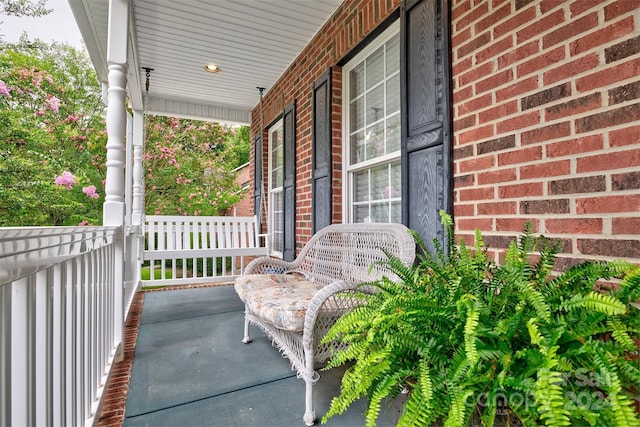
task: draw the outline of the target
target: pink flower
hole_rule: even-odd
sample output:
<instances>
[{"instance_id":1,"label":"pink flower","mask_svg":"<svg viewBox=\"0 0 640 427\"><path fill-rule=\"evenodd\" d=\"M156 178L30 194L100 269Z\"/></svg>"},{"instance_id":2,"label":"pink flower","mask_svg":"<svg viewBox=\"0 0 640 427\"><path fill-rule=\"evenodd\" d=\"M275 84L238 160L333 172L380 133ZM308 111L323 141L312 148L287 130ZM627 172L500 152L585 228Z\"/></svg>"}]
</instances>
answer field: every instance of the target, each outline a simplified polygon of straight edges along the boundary
<instances>
[{"instance_id":1,"label":"pink flower","mask_svg":"<svg viewBox=\"0 0 640 427\"><path fill-rule=\"evenodd\" d=\"M99 198L99 194L97 193L96 192L96 187L93 185L89 185L91 186L83 187L82 192L88 196L89 197L95 199Z\"/></svg>"},{"instance_id":2,"label":"pink flower","mask_svg":"<svg viewBox=\"0 0 640 427\"><path fill-rule=\"evenodd\" d=\"M89 224L87 220L84 220L82 221L77 225L81 226L85 226L89 225Z\"/></svg>"},{"instance_id":3,"label":"pink flower","mask_svg":"<svg viewBox=\"0 0 640 427\"><path fill-rule=\"evenodd\" d=\"M59 176L55 176L55 184L59 186L65 186L68 188L66 189L71 189L74 184L76 184L75 177L70 172L66 171L65 171Z\"/></svg>"},{"instance_id":4,"label":"pink flower","mask_svg":"<svg viewBox=\"0 0 640 427\"><path fill-rule=\"evenodd\" d=\"M6 86L5 82L2 80L0 80L0 93L1 95L10 96L10 94L8 89Z\"/></svg>"},{"instance_id":5,"label":"pink flower","mask_svg":"<svg viewBox=\"0 0 640 427\"><path fill-rule=\"evenodd\" d=\"M45 114L43 110L39 110L35 111L35 113L36 118L37 117L42 116Z\"/></svg>"},{"instance_id":6,"label":"pink flower","mask_svg":"<svg viewBox=\"0 0 640 427\"><path fill-rule=\"evenodd\" d=\"M60 101L57 97L50 95L48 95L46 100L45 102L47 107L56 113L58 113L60 105Z\"/></svg>"}]
</instances>

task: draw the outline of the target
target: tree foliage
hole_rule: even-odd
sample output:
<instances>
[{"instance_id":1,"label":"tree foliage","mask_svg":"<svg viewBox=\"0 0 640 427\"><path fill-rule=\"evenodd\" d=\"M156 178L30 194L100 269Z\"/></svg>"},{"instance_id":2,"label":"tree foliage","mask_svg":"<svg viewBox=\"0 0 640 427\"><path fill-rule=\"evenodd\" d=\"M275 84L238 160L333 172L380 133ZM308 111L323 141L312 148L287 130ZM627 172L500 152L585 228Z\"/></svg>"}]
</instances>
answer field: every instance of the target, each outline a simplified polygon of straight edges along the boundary
<instances>
[{"instance_id":1,"label":"tree foliage","mask_svg":"<svg viewBox=\"0 0 640 427\"><path fill-rule=\"evenodd\" d=\"M145 205L147 214L179 215L219 215L239 201L244 195L240 186L234 183L236 168L248 160L249 139L247 127L233 128L214 123L169 117L149 116L146 120L146 142L144 163L146 176L145 185Z\"/></svg>"},{"instance_id":2,"label":"tree foliage","mask_svg":"<svg viewBox=\"0 0 640 427\"><path fill-rule=\"evenodd\" d=\"M48 14L53 10L46 7L47 0L0 0L0 12L8 16L21 16L40 17Z\"/></svg>"},{"instance_id":3,"label":"tree foliage","mask_svg":"<svg viewBox=\"0 0 640 427\"><path fill-rule=\"evenodd\" d=\"M105 107L101 99L101 88L87 55L66 44L46 44L39 41L30 41L25 36L17 43L6 43L0 40L0 226L17 226L101 224L104 197L105 159L107 138L104 119ZM248 161L249 145L248 127L234 128L213 123L162 117L146 117L146 150L144 162L146 181L146 213L153 214L212 215L221 213L242 197L240 189L234 182L236 167Z\"/></svg>"}]
</instances>

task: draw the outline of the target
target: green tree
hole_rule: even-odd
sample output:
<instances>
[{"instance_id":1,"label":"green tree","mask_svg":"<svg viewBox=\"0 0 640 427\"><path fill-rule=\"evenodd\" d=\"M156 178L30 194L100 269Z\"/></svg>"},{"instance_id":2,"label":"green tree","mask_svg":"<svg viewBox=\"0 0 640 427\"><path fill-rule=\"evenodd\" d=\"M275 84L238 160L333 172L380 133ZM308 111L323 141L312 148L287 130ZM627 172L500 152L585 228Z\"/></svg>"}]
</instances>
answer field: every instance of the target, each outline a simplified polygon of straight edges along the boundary
<instances>
[{"instance_id":1,"label":"green tree","mask_svg":"<svg viewBox=\"0 0 640 427\"><path fill-rule=\"evenodd\" d=\"M19 43L8 44L0 42L2 49L0 56L0 225L74 225L101 222L102 190L106 137L99 83L86 55L65 44L48 45L38 41L30 42L23 38Z\"/></svg>"},{"instance_id":2,"label":"green tree","mask_svg":"<svg viewBox=\"0 0 640 427\"><path fill-rule=\"evenodd\" d=\"M239 201L243 196L240 186L234 183L235 175L234 169L248 160L249 141L247 128L233 128L215 123L166 117L150 116L146 118L145 174L145 205L147 214L182 215L218 215Z\"/></svg>"},{"instance_id":3,"label":"green tree","mask_svg":"<svg viewBox=\"0 0 640 427\"><path fill-rule=\"evenodd\" d=\"M47 0L37 0L33 1L27 0L0 0L0 13L10 16L21 16L40 17L49 14L52 10L46 8Z\"/></svg>"}]
</instances>

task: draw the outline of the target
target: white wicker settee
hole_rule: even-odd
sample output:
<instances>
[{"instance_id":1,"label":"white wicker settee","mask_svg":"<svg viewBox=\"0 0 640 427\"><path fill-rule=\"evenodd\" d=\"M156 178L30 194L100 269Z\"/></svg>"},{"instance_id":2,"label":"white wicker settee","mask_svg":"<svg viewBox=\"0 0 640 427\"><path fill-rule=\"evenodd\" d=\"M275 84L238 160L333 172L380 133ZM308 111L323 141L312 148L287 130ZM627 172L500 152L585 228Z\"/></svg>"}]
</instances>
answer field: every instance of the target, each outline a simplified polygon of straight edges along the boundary
<instances>
[{"instance_id":1,"label":"white wicker settee","mask_svg":"<svg viewBox=\"0 0 640 427\"><path fill-rule=\"evenodd\" d=\"M415 242L405 226L400 224L359 223L327 226L312 237L294 261L288 262L273 257L260 257L248 264L243 275L235 279L235 290L245 304L245 318L244 343L250 342L249 325L253 323L265 331L279 349L292 362L292 367L306 383L306 390L304 422L311 426L315 420L315 413L313 409L313 384L320 378L314 366L327 360L331 353L331 345L318 345L321 339L339 316L359 303L356 299L348 296L359 284L372 281L385 275L393 279L389 272L382 271L380 266L372 266L375 261L386 259L385 251L395 255L408 265L413 263L415 256Z\"/></svg>"}]
</instances>

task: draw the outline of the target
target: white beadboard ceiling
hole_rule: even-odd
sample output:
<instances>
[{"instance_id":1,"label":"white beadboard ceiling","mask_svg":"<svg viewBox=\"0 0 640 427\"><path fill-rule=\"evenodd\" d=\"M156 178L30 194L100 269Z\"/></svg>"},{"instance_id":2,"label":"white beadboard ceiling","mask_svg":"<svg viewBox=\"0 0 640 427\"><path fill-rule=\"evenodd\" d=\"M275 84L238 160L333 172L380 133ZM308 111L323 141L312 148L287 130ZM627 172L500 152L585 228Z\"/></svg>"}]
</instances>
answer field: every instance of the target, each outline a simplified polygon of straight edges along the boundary
<instances>
[{"instance_id":1,"label":"white beadboard ceiling","mask_svg":"<svg viewBox=\"0 0 640 427\"><path fill-rule=\"evenodd\" d=\"M142 110L145 90L145 73L141 67L152 67L146 112L150 113L204 119L224 122L249 123L251 110L259 101L258 87L270 88L335 11L343 0L130 0L133 12L129 37L129 93L134 108ZM108 66L106 59L108 16L108 0L68 0L100 80L107 81ZM206 63L214 63L222 69L218 74L206 73L203 68Z\"/></svg>"}]
</instances>

